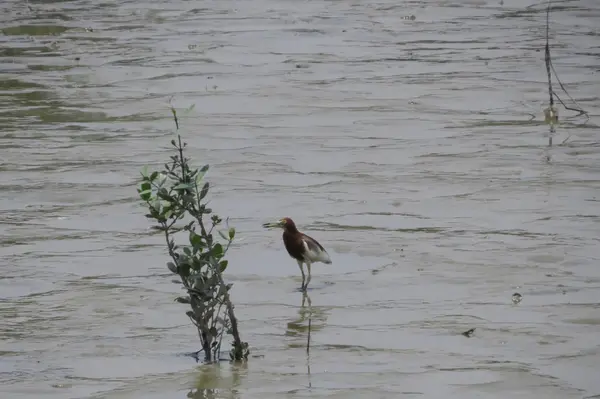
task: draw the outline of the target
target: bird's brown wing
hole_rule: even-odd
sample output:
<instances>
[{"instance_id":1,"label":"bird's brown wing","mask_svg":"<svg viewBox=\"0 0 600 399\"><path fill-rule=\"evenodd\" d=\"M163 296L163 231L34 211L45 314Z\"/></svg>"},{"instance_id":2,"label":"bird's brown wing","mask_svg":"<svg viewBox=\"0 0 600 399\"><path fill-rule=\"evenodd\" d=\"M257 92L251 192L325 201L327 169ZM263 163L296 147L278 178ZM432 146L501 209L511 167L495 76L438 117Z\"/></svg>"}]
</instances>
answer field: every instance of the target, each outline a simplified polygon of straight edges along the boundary
<instances>
[{"instance_id":1,"label":"bird's brown wing","mask_svg":"<svg viewBox=\"0 0 600 399\"><path fill-rule=\"evenodd\" d=\"M303 245L306 251L304 255L305 259L312 262L322 262L328 264L332 264L331 259L329 255L322 245L312 238L304 234L302 234Z\"/></svg>"},{"instance_id":2,"label":"bird's brown wing","mask_svg":"<svg viewBox=\"0 0 600 399\"><path fill-rule=\"evenodd\" d=\"M311 237L307 235L302 233L302 237L307 244L309 250L314 251L325 251L324 247L321 244Z\"/></svg>"}]
</instances>

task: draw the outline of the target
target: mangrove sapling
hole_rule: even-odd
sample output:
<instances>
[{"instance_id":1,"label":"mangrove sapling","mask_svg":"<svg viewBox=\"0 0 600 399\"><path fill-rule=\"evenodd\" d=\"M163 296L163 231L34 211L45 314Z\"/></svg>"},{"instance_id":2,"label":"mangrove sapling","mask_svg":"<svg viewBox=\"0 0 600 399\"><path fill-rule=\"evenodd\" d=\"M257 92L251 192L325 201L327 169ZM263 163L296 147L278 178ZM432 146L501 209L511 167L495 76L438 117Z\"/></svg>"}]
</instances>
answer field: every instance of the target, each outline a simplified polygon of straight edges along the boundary
<instances>
[{"instance_id":1,"label":"mangrove sapling","mask_svg":"<svg viewBox=\"0 0 600 399\"><path fill-rule=\"evenodd\" d=\"M225 231L219 230L223 220L208 208L205 199L209 191L209 183L204 181L204 176L210 167L206 165L199 169L192 169L184 153L186 146L178 135L176 140L170 141L176 153L161 171L142 171L142 180L138 190L140 197L146 204L149 212L146 216L156 222L153 228L163 233L172 262L166 263L169 270L179 276L187 295L176 298L177 302L190 305L191 310L185 312L197 329L202 347L198 353L203 352L205 362L219 361L222 338L225 333L231 335L233 339L230 355L231 360L242 360L247 359L249 352L247 343L241 340L230 294L231 284L226 284L222 275L228 264L225 256L235 237L235 228L229 228ZM186 235L189 245L176 245L174 234L180 231ZM212 235L216 230L223 241ZM173 116L178 127L177 116L173 108Z\"/></svg>"}]
</instances>

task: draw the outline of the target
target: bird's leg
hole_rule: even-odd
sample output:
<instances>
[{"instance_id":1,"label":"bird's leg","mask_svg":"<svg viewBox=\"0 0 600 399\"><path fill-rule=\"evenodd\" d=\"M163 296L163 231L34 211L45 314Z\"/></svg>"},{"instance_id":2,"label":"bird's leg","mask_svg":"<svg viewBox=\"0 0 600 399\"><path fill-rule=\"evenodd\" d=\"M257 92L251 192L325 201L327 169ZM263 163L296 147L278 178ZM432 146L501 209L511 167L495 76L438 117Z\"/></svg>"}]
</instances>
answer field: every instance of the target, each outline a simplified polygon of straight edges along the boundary
<instances>
[{"instance_id":1,"label":"bird's leg","mask_svg":"<svg viewBox=\"0 0 600 399\"><path fill-rule=\"evenodd\" d=\"M307 267L308 275L305 287L305 291L306 290L311 279L311 264L310 262L306 262Z\"/></svg>"},{"instance_id":2,"label":"bird's leg","mask_svg":"<svg viewBox=\"0 0 600 399\"><path fill-rule=\"evenodd\" d=\"M305 288L305 275L302 263L302 261L298 261L300 260L297 261L302 274L302 289L304 292Z\"/></svg>"}]
</instances>

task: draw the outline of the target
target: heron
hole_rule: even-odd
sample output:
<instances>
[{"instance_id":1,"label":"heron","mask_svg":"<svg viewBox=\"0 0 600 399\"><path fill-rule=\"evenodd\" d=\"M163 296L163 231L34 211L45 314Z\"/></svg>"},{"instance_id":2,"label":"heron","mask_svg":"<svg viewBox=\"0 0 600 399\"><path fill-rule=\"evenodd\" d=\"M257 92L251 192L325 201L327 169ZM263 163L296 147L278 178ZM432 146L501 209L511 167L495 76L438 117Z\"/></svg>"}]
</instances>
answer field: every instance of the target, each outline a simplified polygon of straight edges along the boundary
<instances>
[{"instance_id":1,"label":"heron","mask_svg":"<svg viewBox=\"0 0 600 399\"><path fill-rule=\"evenodd\" d=\"M286 249L289 255L296 260L301 271L302 275L302 285L301 290L305 292L311 279L311 264L319 262L327 264L332 264L330 256L322 245L313 238L299 231L291 218L285 217L276 222L264 223L263 228L283 228L283 233L282 238ZM304 271L303 264L306 264L307 270L307 278Z\"/></svg>"}]
</instances>

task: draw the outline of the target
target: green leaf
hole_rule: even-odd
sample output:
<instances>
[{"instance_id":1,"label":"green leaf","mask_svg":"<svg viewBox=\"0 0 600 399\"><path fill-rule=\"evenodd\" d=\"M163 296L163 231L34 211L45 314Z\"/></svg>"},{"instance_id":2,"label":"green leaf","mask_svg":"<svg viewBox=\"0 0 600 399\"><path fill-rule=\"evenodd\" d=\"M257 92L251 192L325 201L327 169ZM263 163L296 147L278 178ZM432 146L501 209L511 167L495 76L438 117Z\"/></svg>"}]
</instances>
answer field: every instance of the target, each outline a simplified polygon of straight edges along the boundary
<instances>
[{"instance_id":1,"label":"green leaf","mask_svg":"<svg viewBox=\"0 0 600 399\"><path fill-rule=\"evenodd\" d=\"M203 187L200 194L200 199L203 199L208 194L209 188L209 184L210 183L206 182Z\"/></svg>"},{"instance_id":2,"label":"green leaf","mask_svg":"<svg viewBox=\"0 0 600 399\"><path fill-rule=\"evenodd\" d=\"M199 185L202 180L207 172L209 168L209 166L208 165L204 165L198 172L195 178L196 183Z\"/></svg>"},{"instance_id":3,"label":"green leaf","mask_svg":"<svg viewBox=\"0 0 600 399\"><path fill-rule=\"evenodd\" d=\"M172 262L168 262L167 265L168 269L172 272L176 274L178 273L177 266Z\"/></svg>"},{"instance_id":4,"label":"green leaf","mask_svg":"<svg viewBox=\"0 0 600 399\"><path fill-rule=\"evenodd\" d=\"M140 198L144 201L148 201L151 199L152 195L152 190L145 190L140 192Z\"/></svg>"},{"instance_id":5,"label":"green leaf","mask_svg":"<svg viewBox=\"0 0 600 399\"><path fill-rule=\"evenodd\" d=\"M197 234L193 231L190 231L189 238L190 243L194 248L195 249L199 249L205 246L203 242L203 240L201 236Z\"/></svg>"},{"instance_id":6,"label":"green leaf","mask_svg":"<svg viewBox=\"0 0 600 399\"><path fill-rule=\"evenodd\" d=\"M228 260L221 260L223 261L219 262L220 272L223 273L226 269L228 265Z\"/></svg>"},{"instance_id":7,"label":"green leaf","mask_svg":"<svg viewBox=\"0 0 600 399\"><path fill-rule=\"evenodd\" d=\"M178 274L183 277L188 277L190 274L190 265L187 263L182 263L181 265L180 263L178 270Z\"/></svg>"},{"instance_id":8,"label":"green leaf","mask_svg":"<svg viewBox=\"0 0 600 399\"><path fill-rule=\"evenodd\" d=\"M144 191L151 190L152 187L150 182L144 181L146 182L141 183L140 188L141 191Z\"/></svg>"},{"instance_id":9,"label":"green leaf","mask_svg":"<svg viewBox=\"0 0 600 399\"><path fill-rule=\"evenodd\" d=\"M157 177L158 176L158 172L156 171L154 171L151 175L149 179L151 180L149 181L154 181Z\"/></svg>"},{"instance_id":10,"label":"green leaf","mask_svg":"<svg viewBox=\"0 0 600 399\"><path fill-rule=\"evenodd\" d=\"M189 256L193 256L192 255L191 251L189 247L184 247L183 250L184 253Z\"/></svg>"},{"instance_id":11,"label":"green leaf","mask_svg":"<svg viewBox=\"0 0 600 399\"><path fill-rule=\"evenodd\" d=\"M187 297L177 297L175 300L176 302L186 304L190 304L191 301L190 300L189 296Z\"/></svg>"},{"instance_id":12,"label":"green leaf","mask_svg":"<svg viewBox=\"0 0 600 399\"><path fill-rule=\"evenodd\" d=\"M166 201L171 201L172 199L172 198L168 193L168 191L164 188L160 188L157 193L157 196L161 199L165 200Z\"/></svg>"},{"instance_id":13,"label":"green leaf","mask_svg":"<svg viewBox=\"0 0 600 399\"><path fill-rule=\"evenodd\" d=\"M146 165L142 168L141 173L142 177L147 178L148 176L148 166Z\"/></svg>"},{"instance_id":14,"label":"green leaf","mask_svg":"<svg viewBox=\"0 0 600 399\"><path fill-rule=\"evenodd\" d=\"M212 253L215 258L219 259L224 255L224 251L222 246L220 243L216 243L218 244L215 244L212 250Z\"/></svg>"},{"instance_id":15,"label":"green leaf","mask_svg":"<svg viewBox=\"0 0 600 399\"><path fill-rule=\"evenodd\" d=\"M187 183L181 183L176 186L172 188L175 190L180 190L191 189L195 187L191 184Z\"/></svg>"},{"instance_id":16,"label":"green leaf","mask_svg":"<svg viewBox=\"0 0 600 399\"><path fill-rule=\"evenodd\" d=\"M230 228L228 233L229 235L229 239L232 240L234 239L236 231L234 227Z\"/></svg>"},{"instance_id":17,"label":"green leaf","mask_svg":"<svg viewBox=\"0 0 600 399\"><path fill-rule=\"evenodd\" d=\"M195 271L199 271L203 264L199 259L198 257L193 257L191 258L192 262L192 266L191 268Z\"/></svg>"}]
</instances>

